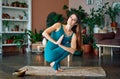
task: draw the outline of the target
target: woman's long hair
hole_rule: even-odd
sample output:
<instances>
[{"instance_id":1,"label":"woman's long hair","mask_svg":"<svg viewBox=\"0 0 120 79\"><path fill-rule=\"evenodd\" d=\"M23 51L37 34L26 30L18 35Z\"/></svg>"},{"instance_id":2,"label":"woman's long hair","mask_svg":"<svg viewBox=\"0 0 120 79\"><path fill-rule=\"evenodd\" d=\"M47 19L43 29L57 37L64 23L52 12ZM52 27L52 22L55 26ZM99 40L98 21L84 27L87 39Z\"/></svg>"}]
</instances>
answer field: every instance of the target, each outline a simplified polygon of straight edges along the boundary
<instances>
[{"instance_id":1,"label":"woman's long hair","mask_svg":"<svg viewBox=\"0 0 120 79\"><path fill-rule=\"evenodd\" d=\"M82 46L82 42L81 31L81 24L80 26L81 22L80 18L77 14L73 13L77 16L77 25L74 25L72 28L72 30L75 34L76 32L77 42L76 40L77 46L77 50L80 51L81 51Z\"/></svg>"}]
</instances>

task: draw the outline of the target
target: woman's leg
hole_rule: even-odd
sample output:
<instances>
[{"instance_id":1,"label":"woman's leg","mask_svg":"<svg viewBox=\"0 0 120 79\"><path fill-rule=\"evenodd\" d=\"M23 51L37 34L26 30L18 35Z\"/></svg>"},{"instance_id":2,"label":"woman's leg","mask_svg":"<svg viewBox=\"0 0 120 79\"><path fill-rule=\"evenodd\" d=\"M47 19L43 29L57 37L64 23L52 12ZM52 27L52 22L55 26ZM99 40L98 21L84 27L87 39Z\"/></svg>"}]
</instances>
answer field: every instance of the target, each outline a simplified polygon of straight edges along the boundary
<instances>
[{"instance_id":1,"label":"woman's leg","mask_svg":"<svg viewBox=\"0 0 120 79\"><path fill-rule=\"evenodd\" d=\"M60 67L60 62L70 54L68 52L64 52L59 58L54 61L55 64L53 65L56 65L52 67L55 69L59 69Z\"/></svg>"},{"instance_id":2,"label":"woman's leg","mask_svg":"<svg viewBox=\"0 0 120 79\"><path fill-rule=\"evenodd\" d=\"M56 60L54 61L57 63L59 63L60 62L70 54L71 53L65 52Z\"/></svg>"}]
</instances>

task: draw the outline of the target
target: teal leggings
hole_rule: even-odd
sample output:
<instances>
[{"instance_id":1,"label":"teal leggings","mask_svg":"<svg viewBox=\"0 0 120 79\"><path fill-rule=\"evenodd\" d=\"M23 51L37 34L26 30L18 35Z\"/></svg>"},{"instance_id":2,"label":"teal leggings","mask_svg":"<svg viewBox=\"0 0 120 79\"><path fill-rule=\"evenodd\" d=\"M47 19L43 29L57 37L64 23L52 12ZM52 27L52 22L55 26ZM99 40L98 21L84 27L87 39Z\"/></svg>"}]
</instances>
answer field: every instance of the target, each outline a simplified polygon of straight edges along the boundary
<instances>
[{"instance_id":1,"label":"teal leggings","mask_svg":"<svg viewBox=\"0 0 120 79\"><path fill-rule=\"evenodd\" d=\"M61 58L60 56L57 60L53 61L55 62L54 67L53 65L54 70L58 70L60 67L60 62L70 54L68 52L64 52L63 56L62 54L61 56Z\"/></svg>"},{"instance_id":2,"label":"teal leggings","mask_svg":"<svg viewBox=\"0 0 120 79\"><path fill-rule=\"evenodd\" d=\"M44 56L46 61L52 63L50 62L55 62L54 67L53 65L54 70L58 70L59 67L60 69L60 62L70 54L70 53L59 47L57 47L53 49L49 49L45 48L45 51Z\"/></svg>"}]
</instances>

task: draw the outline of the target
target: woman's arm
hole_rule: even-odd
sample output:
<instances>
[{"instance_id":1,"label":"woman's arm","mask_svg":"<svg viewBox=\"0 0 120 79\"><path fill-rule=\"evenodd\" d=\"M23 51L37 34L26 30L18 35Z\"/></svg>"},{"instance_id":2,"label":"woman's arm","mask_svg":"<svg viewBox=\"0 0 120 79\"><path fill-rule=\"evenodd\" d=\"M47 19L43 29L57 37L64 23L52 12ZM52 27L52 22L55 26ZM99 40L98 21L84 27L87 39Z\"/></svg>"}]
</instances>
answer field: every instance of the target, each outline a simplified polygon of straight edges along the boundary
<instances>
[{"instance_id":1,"label":"woman's arm","mask_svg":"<svg viewBox=\"0 0 120 79\"><path fill-rule=\"evenodd\" d=\"M57 43L60 47L69 52L72 54L74 54L74 53L76 50L76 35L74 33L71 40L71 47L67 47L63 45L61 45L61 43L62 39L61 41L62 38L57 41ZM63 37L62 35L61 37Z\"/></svg>"},{"instance_id":2,"label":"woman's arm","mask_svg":"<svg viewBox=\"0 0 120 79\"><path fill-rule=\"evenodd\" d=\"M56 41L55 40L51 38L50 34L54 31L56 31L60 29L61 25L60 23L55 23L55 24L48 28L44 30L44 32L42 34L46 39L54 43L55 45L56 43Z\"/></svg>"}]
</instances>

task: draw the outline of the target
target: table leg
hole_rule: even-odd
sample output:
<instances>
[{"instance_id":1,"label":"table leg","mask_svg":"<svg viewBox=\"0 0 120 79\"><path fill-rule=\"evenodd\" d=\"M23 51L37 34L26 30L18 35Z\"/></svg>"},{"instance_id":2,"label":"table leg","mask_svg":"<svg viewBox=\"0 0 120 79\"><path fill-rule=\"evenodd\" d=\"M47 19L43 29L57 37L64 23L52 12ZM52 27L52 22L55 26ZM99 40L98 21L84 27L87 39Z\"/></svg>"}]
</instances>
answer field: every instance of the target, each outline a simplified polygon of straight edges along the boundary
<instances>
[{"instance_id":1,"label":"table leg","mask_svg":"<svg viewBox=\"0 0 120 79\"><path fill-rule=\"evenodd\" d=\"M67 60L67 65L69 68L70 64L70 55L68 55Z\"/></svg>"},{"instance_id":2,"label":"table leg","mask_svg":"<svg viewBox=\"0 0 120 79\"><path fill-rule=\"evenodd\" d=\"M111 57L113 57L113 50L111 46L110 50L111 48Z\"/></svg>"},{"instance_id":3,"label":"table leg","mask_svg":"<svg viewBox=\"0 0 120 79\"><path fill-rule=\"evenodd\" d=\"M101 57L101 46L99 46L99 57Z\"/></svg>"}]
</instances>

